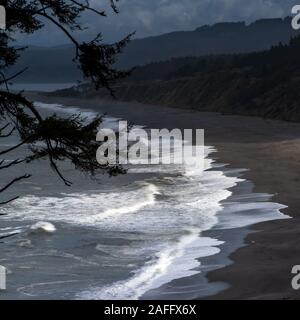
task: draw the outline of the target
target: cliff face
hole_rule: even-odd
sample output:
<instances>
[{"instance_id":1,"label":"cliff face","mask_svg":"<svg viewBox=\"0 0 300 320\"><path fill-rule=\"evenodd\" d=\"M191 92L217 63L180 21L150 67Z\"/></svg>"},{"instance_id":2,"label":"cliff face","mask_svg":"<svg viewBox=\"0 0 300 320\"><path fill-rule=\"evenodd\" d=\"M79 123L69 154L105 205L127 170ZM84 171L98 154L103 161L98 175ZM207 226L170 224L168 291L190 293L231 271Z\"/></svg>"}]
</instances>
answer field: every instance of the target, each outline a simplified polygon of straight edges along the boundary
<instances>
[{"instance_id":1,"label":"cliff face","mask_svg":"<svg viewBox=\"0 0 300 320\"><path fill-rule=\"evenodd\" d=\"M152 67L146 66L138 69L138 79L134 74L125 82L121 82L114 88L118 99L124 101L134 101L146 104L153 104L181 108L188 108L203 111L214 111L233 114L258 116L289 121L300 121L300 37L292 40L289 45L279 45L268 51L244 55L234 55L200 58L192 60L188 59L186 65L180 60L173 60L170 68L170 62L165 62L168 64L167 73L161 73L153 72L152 80L148 80L151 76ZM88 86L80 89L74 87L73 91L62 91L57 94L68 95L76 95L88 98L99 98L106 99L110 96L104 91L95 92ZM164 69L164 63L153 65L154 69Z\"/></svg>"},{"instance_id":2,"label":"cliff face","mask_svg":"<svg viewBox=\"0 0 300 320\"><path fill-rule=\"evenodd\" d=\"M199 78L171 80L172 81L160 81L137 84L129 84L118 87L116 91L116 95L120 101L133 101L147 104L167 106L179 108L187 108L201 111L220 112L230 114L234 114L255 116L299 122L300 120L300 89L300 75L284 83L276 85L270 90L261 91L264 79L245 78L241 79L233 74L231 79L224 79L224 83L221 76L219 80L222 84L222 88L218 87L217 82L212 82L208 79ZM262 92L251 95L256 91ZM98 96L100 94L92 94Z\"/></svg>"},{"instance_id":3,"label":"cliff face","mask_svg":"<svg viewBox=\"0 0 300 320\"><path fill-rule=\"evenodd\" d=\"M180 108L194 109L199 111L218 112L229 114L234 114L264 117L289 121L300 122L300 73L294 76L290 79L274 85L271 89L264 90L265 79L250 78L246 76L241 79L241 76L234 73L230 75L224 75L212 76L208 78L203 77L185 78L166 81L160 80L141 83L125 83L115 88L117 100L130 102L129 101L152 105L159 105ZM75 92L71 93L66 91L60 93L60 95L67 96L71 95L83 98L90 98L111 99L108 93L104 91L96 92L92 90L80 94Z\"/></svg>"}]
</instances>

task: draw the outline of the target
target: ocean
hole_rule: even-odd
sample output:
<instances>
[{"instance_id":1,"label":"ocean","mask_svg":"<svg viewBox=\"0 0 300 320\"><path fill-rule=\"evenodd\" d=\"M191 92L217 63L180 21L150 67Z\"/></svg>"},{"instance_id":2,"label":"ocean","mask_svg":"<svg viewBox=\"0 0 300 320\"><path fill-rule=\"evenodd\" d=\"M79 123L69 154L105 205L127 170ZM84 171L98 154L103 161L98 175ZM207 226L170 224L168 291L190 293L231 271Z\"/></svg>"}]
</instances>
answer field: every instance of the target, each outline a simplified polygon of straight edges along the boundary
<instances>
[{"instance_id":1,"label":"ocean","mask_svg":"<svg viewBox=\"0 0 300 320\"><path fill-rule=\"evenodd\" d=\"M207 258L222 256L225 246L237 244L225 241L234 230L243 230L256 222L289 218L280 212L285 206L270 201L271 196L266 194L254 194L249 191L249 182L240 178L241 170L234 172L227 170L224 165L213 160L214 146L205 146L204 172L187 165L131 166L127 175L111 178L104 176L98 182L76 171L67 163L62 164L63 173L75 184L70 188L65 187L50 169L47 160L5 171L4 182L13 176L24 172L33 173L32 179L24 181L8 191L7 196L21 195L19 199L0 208L0 213L6 215L0 217L0 235L18 233L1 243L0 264L8 268L7 291L0 293L0 299L189 299L193 299L215 293L225 288L227 284L215 284L206 282ZM54 113L65 116L78 112L89 119L95 115L95 111L76 107L65 107L61 105L36 102L36 106L45 115ZM119 119L107 115L103 126L115 127ZM11 145L17 141L14 136L0 144L1 149ZM221 258L215 266L210 265L210 270L228 264ZM15 157L21 157L24 149L16 152ZM227 232L228 236L217 236ZM233 190L240 190L237 195Z\"/></svg>"}]
</instances>

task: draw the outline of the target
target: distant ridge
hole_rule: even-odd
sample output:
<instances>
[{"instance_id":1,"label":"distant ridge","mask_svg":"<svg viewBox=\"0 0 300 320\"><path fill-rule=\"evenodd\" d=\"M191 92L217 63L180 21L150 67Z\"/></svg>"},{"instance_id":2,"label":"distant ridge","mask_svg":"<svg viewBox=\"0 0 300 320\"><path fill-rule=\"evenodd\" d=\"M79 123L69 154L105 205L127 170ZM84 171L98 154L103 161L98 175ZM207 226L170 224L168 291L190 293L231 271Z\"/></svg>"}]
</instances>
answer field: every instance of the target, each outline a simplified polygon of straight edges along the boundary
<instances>
[{"instance_id":1,"label":"distant ridge","mask_svg":"<svg viewBox=\"0 0 300 320\"><path fill-rule=\"evenodd\" d=\"M248 25L244 22L232 22L218 23L211 26L205 25L198 28L193 31L180 31L142 39L137 39L132 41L121 56L117 67L124 68L175 58L190 56L201 56L214 54L246 53L256 51L263 51L280 42L284 44L288 42L292 36L299 34L299 32L294 31L291 26L291 16L286 18L266 19L258 20ZM75 82L81 79L81 74L76 65L72 61L74 54L74 49L68 45L63 45L50 48L38 47L32 47L23 52L18 65L13 68L12 72L19 70L25 67L30 66L28 71L18 78L18 82L31 83L39 82L46 83L52 83Z\"/></svg>"},{"instance_id":2,"label":"distant ridge","mask_svg":"<svg viewBox=\"0 0 300 320\"><path fill-rule=\"evenodd\" d=\"M186 31L174 32L144 39L138 39L134 41L129 45L122 58L120 66L128 66L143 65L150 62L167 60L173 58L192 56L200 56L214 54L249 53L255 51L263 51L280 42L287 44L291 37L300 33L293 30L291 26L291 17L285 17L287 18L265 19L258 20L248 25L244 22L230 22L218 23L211 26L205 25L192 31Z\"/></svg>"}]
</instances>

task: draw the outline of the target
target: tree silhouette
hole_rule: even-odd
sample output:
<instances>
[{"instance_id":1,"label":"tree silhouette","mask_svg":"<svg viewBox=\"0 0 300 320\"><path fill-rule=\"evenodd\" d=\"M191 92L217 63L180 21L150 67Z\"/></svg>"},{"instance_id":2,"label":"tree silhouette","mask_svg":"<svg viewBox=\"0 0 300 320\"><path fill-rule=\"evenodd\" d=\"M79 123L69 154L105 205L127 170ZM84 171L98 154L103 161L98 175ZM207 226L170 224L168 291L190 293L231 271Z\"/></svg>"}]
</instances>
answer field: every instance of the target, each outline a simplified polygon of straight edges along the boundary
<instances>
[{"instance_id":1,"label":"tree silhouette","mask_svg":"<svg viewBox=\"0 0 300 320\"><path fill-rule=\"evenodd\" d=\"M128 71L119 71L113 67L118 55L130 39L130 35L118 42L111 44L102 43L101 33L89 42L79 42L76 38L75 34L83 30L80 17L88 11L101 17L106 17L106 12L98 10L90 6L89 0L0 0L0 5L5 6L7 19L6 24L7 30L0 32L0 140L6 139L17 132L20 141L16 145L0 150L0 172L14 166L40 159L48 159L51 167L66 185L70 186L71 182L64 177L59 168L59 161L70 161L79 170L94 175L100 172L115 175L123 172L122 167L106 165L100 166L96 160L96 151L99 145L95 140L97 130L103 119L99 116L88 123L79 115L74 115L66 119L54 115L43 117L32 101L28 100L21 92L10 92L9 83L19 75L27 70L21 70L14 75L9 74L9 67L15 64L24 49L16 45L15 36L20 33L30 34L47 27L48 23L54 24L71 42L74 46L74 60L83 73L84 77L90 80L97 90L103 86L113 95L112 85L116 80L128 75ZM21 180L30 178L30 174L26 173L20 176L12 178L11 181L0 187L0 195ZM5 158L14 151L24 146L28 147L29 153L21 159L9 160ZM114 14L118 13L116 4L117 0L110 0L110 5ZM13 198L4 198L0 201L0 205L6 204L18 198Z\"/></svg>"}]
</instances>

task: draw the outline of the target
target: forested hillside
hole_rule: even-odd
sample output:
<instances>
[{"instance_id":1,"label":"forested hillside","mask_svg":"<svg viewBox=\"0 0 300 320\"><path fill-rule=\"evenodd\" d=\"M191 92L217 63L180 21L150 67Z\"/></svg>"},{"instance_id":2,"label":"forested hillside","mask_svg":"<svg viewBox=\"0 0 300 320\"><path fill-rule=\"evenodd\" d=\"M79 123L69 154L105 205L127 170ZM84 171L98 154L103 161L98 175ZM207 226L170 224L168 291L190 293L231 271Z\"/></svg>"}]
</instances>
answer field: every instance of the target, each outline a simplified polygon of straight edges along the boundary
<instances>
[{"instance_id":1,"label":"forested hillside","mask_svg":"<svg viewBox=\"0 0 300 320\"><path fill-rule=\"evenodd\" d=\"M182 108L190 108L202 111L216 111L226 113L253 115L292 121L300 121L300 37L295 37L287 44L280 44L267 51L249 54L210 56L199 58L191 58L175 59L165 62L147 65L135 70L130 78L116 86L116 95L118 99L125 101L135 101L150 104L156 104ZM96 97L109 98L105 93L95 93L91 88L82 88L81 93L76 89L71 93L86 97ZM71 91L62 91L58 94L68 95Z\"/></svg>"}]
</instances>

